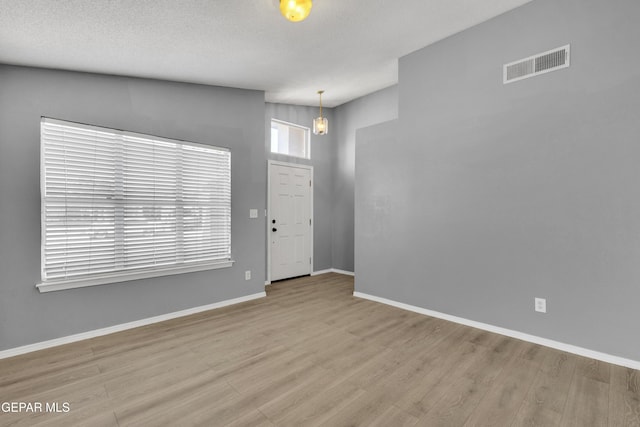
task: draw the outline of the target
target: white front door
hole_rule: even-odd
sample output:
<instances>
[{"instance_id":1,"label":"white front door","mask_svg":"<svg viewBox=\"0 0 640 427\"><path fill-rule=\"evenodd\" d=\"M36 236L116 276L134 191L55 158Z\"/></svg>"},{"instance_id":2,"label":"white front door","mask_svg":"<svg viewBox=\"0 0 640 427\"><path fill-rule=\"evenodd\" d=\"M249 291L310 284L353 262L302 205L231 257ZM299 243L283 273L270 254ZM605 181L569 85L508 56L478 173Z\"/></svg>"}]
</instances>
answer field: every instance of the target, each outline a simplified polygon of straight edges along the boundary
<instances>
[{"instance_id":1,"label":"white front door","mask_svg":"<svg viewBox=\"0 0 640 427\"><path fill-rule=\"evenodd\" d=\"M269 193L270 200L268 224L270 251L270 280L277 280L304 275L311 274L311 245L312 239L311 216L312 172L310 167L269 163L270 184Z\"/></svg>"}]
</instances>

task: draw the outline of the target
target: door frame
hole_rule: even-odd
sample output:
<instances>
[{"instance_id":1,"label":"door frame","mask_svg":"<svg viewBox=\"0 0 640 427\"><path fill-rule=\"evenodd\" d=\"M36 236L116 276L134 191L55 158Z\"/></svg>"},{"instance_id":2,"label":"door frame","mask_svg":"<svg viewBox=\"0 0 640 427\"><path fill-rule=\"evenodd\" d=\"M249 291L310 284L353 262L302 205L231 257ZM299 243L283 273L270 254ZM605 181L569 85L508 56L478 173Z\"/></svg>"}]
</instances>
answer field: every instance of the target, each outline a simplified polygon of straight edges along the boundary
<instances>
[{"instance_id":1,"label":"door frame","mask_svg":"<svg viewBox=\"0 0 640 427\"><path fill-rule=\"evenodd\" d=\"M310 265L310 274L312 274L314 270L314 257L313 253L314 239L314 230L315 226L313 206L314 194L314 170L312 165L294 163L272 160L268 160L267 177L267 204L266 227L267 261L267 266L266 285L271 284L271 243L270 236L272 223L270 223L271 207L271 174L273 166L280 166L303 169L309 170L311 183L310 188L309 203L311 226L310 225L309 252L311 260Z\"/></svg>"}]
</instances>

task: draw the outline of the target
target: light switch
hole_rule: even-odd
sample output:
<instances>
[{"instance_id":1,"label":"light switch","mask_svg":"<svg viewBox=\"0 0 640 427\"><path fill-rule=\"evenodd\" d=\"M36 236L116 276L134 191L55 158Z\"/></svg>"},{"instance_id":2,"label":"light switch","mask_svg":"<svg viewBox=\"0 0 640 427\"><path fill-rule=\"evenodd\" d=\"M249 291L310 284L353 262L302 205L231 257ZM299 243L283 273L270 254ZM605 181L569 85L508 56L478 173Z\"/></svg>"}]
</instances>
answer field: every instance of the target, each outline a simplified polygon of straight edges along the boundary
<instances>
[{"instance_id":1,"label":"light switch","mask_svg":"<svg viewBox=\"0 0 640 427\"><path fill-rule=\"evenodd\" d=\"M250 215L249 217L253 219L256 218L258 218L258 210L256 209L250 209Z\"/></svg>"}]
</instances>

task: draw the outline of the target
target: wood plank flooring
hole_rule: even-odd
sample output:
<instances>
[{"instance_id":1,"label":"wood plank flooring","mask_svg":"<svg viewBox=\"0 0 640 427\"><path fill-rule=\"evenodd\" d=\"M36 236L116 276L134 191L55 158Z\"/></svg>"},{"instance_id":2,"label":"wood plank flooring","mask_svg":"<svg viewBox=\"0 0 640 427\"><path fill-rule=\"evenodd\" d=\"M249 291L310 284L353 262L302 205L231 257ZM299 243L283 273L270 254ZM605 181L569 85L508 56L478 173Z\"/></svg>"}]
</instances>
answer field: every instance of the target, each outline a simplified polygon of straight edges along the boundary
<instances>
[{"instance_id":1,"label":"wood plank flooring","mask_svg":"<svg viewBox=\"0 0 640 427\"><path fill-rule=\"evenodd\" d=\"M353 297L353 278L333 273L276 283L268 287L265 298L0 361L0 402L69 403L69 412L0 413L0 426L154 426L158 425L251 426L531 426L640 426L640 372L572 355L567 353Z\"/></svg>"}]
</instances>

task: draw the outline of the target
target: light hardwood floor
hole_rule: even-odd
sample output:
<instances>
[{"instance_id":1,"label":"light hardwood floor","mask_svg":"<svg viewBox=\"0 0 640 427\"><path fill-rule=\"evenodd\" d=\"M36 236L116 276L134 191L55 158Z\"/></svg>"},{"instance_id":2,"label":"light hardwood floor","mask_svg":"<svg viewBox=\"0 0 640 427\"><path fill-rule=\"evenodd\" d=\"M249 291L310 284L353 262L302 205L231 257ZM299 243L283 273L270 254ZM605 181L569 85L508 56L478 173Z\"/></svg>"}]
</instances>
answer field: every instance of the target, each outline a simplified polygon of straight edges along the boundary
<instances>
[{"instance_id":1,"label":"light hardwood floor","mask_svg":"<svg viewBox=\"0 0 640 427\"><path fill-rule=\"evenodd\" d=\"M353 278L334 273L277 283L268 287L266 298L0 361L0 402L69 402L69 413L0 413L0 425L121 426L189 425L270 426L460 426L464 425L589 426L640 426L640 371L627 369L353 297Z\"/></svg>"}]
</instances>

